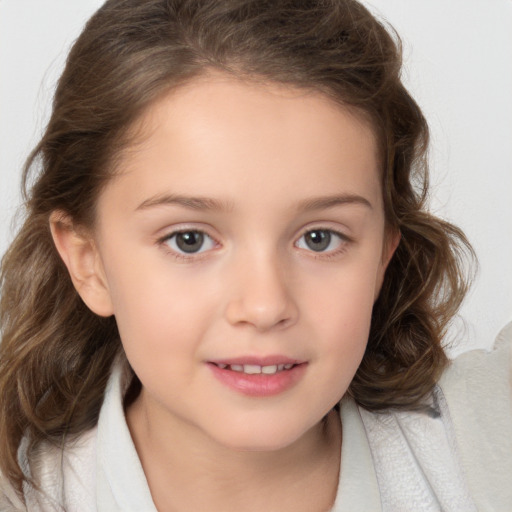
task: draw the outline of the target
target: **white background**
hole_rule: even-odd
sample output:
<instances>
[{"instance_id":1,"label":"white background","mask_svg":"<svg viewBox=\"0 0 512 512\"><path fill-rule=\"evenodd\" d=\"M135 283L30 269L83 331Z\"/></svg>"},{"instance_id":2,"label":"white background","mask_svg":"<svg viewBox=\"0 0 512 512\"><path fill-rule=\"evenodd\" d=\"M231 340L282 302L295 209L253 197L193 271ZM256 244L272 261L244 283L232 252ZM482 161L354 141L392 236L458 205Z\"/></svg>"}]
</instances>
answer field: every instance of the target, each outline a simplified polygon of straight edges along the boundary
<instances>
[{"instance_id":1,"label":"white background","mask_svg":"<svg viewBox=\"0 0 512 512\"><path fill-rule=\"evenodd\" d=\"M431 207L434 212L462 227L475 247L481 265L478 277L461 311L461 321L455 323L449 335L450 340L462 340L451 354L474 347L488 347L501 327L512 318L512 0L366 0L366 4L395 27L404 42L404 80L425 112L432 131L431 166L432 178ZM40 135L48 116L53 89L69 47L87 18L103 0L0 0L0 255L4 252L13 236L16 222L12 222L20 202L19 179L22 163Z\"/></svg>"}]
</instances>

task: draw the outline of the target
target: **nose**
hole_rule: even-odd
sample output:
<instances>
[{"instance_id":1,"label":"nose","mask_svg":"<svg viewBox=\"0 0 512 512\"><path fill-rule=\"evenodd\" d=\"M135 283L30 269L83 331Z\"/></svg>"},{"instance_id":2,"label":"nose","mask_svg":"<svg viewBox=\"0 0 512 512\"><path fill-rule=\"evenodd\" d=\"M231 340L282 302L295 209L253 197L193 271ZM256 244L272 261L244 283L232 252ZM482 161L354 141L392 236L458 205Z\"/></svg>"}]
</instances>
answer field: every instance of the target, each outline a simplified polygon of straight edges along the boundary
<instances>
[{"instance_id":1,"label":"nose","mask_svg":"<svg viewBox=\"0 0 512 512\"><path fill-rule=\"evenodd\" d=\"M263 257L241 258L241 262L231 274L231 292L225 312L225 317L230 324L241 326L251 326L260 332L292 326L297 320L299 313L293 291L289 272L284 263L279 261L276 257Z\"/></svg>"}]
</instances>

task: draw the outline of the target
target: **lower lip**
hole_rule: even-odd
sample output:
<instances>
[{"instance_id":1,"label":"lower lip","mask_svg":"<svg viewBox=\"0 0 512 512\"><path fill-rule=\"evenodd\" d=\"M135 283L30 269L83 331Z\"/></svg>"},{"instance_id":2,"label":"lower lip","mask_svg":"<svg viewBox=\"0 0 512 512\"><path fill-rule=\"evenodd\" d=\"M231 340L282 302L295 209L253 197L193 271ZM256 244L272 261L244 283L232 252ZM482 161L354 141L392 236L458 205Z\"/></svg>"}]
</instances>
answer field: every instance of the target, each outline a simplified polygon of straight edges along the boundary
<instances>
[{"instance_id":1,"label":"lower lip","mask_svg":"<svg viewBox=\"0 0 512 512\"><path fill-rule=\"evenodd\" d=\"M293 387L302 377L306 369L307 363L301 363L288 370L279 371L274 374L247 374L227 369L223 369L212 363L207 363L214 375L221 383L234 390L248 396L259 397L267 397L277 395Z\"/></svg>"}]
</instances>

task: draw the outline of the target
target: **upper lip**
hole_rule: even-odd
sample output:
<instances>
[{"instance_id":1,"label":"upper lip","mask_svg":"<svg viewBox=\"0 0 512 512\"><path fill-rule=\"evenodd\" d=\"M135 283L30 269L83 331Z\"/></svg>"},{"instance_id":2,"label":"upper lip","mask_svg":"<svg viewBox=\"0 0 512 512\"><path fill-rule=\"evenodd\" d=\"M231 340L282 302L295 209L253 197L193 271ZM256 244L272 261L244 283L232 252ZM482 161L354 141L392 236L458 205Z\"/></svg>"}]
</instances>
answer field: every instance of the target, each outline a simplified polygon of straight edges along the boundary
<instances>
[{"instance_id":1,"label":"upper lip","mask_svg":"<svg viewBox=\"0 0 512 512\"><path fill-rule=\"evenodd\" d=\"M299 364L305 361L281 355L255 356L248 355L248 356L233 357L211 360L209 362L217 365L221 364L226 365L248 365L269 366L288 364Z\"/></svg>"}]
</instances>

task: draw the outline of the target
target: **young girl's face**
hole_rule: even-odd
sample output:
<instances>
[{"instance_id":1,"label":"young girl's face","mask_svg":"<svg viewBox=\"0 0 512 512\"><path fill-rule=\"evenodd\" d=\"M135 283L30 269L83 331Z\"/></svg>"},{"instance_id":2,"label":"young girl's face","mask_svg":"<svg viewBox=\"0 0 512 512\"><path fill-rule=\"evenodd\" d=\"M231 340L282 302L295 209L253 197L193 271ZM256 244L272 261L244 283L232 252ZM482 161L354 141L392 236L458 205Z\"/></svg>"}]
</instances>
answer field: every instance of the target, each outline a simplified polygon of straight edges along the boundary
<instances>
[{"instance_id":1,"label":"young girl's face","mask_svg":"<svg viewBox=\"0 0 512 512\"><path fill-rule=\"evenodd\" d=\"M291 444L312 429L342 397L360 364L368 338L371 314L394 243L386 240L376 146L371 128L360 119L319 94L272 85L250 84L220 76L211 76L189 84L156 103L142 119L143 141L126 152L118 174L99 197L95 235L99 289L87 301L93 309L102 296L99 312L115 314L127 358L144 386L138 401L148 422L157 428L185 430L230 448L271 451Z\"/></svg>"}]
</instances>

